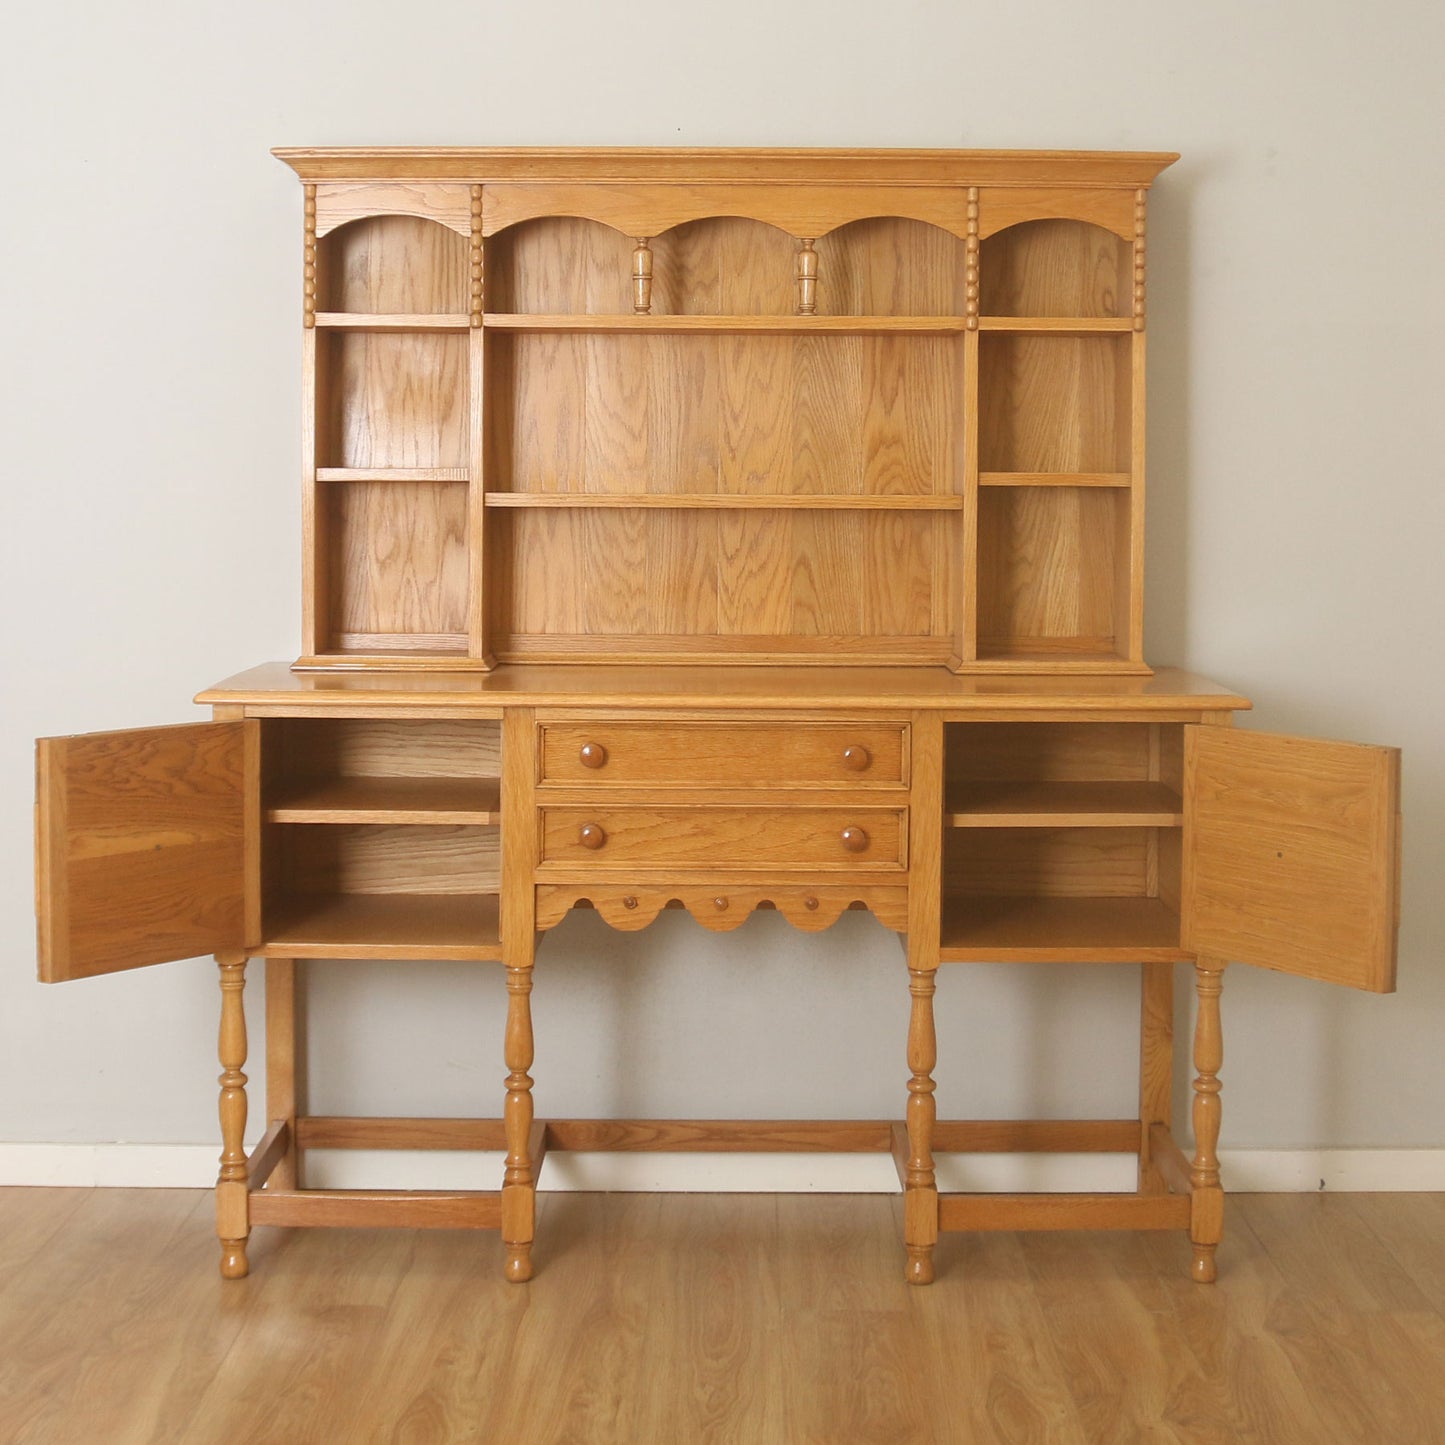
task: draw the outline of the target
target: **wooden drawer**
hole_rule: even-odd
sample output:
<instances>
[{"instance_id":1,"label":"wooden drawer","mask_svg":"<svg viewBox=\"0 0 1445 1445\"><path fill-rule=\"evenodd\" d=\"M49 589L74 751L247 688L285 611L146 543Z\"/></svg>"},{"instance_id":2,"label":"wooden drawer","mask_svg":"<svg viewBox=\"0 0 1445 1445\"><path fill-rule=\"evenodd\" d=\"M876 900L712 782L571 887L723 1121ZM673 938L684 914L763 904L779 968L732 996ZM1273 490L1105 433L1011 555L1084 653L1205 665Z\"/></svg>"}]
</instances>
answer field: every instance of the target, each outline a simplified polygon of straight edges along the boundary
<instances>
[{"instance_id":1,"label":"wooden drawer","mask_svg":"<svg viewBox=\"0 0 1445 1445\"><path fill-rule=\"evenodd\" d=\"M838 787L901 786L907 783L907 725L795 722L548 722L541 727L540 773L543 784L722 787Z\"/></svg>"},{"instance_id":2,"label":"wooden drawer","mask_svg":"<svg viewBox=\"0 0 1445 1445\"><path fill-rule=\"evenodd\" d=\"M907 810L860 807L757 809L737 807L554 807L542 809L542 868L608 870L617 868L734 870L764 867L770 870L901 870L906 866Z\"/></svg>"}]
</instances>

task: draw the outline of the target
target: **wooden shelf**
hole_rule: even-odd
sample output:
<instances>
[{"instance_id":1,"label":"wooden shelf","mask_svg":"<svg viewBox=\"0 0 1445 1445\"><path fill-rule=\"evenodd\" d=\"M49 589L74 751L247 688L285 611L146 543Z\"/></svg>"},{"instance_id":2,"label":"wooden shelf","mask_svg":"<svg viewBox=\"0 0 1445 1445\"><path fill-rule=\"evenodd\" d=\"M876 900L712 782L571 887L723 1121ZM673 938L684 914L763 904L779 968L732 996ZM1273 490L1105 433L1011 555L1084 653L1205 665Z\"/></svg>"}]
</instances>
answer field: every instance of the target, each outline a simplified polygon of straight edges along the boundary
<instances>
[{"instance_id":1,"label":"wooden shelf","mask_svg":"<svg viewBox=\"0 0 1445 1445\"><path fill-rule=\"evenodd\" d=\"M270 957L438 960L495 960L500 958L498 899L495 894L392 894L295 895L281 900L268 911L268 925L261 953Z\"/></svg>"},{"instance_id":2,"label":"wooden shelf","mask_svg":"<svg viewBox=\"0 0 1445 1445\"><path fill-rule=\"evenodd\" d=\"M979 472L979 487L1075 487L1128 488L1131 484L1131 475L1126 472L1105 472L1091 473L1069 472Z\"/></svg>"},{"instance_id":3,"label":"wooden shelf","mask_svg":"<svg viewBox=\"0 0 1445 1445\"><path fill-rule=\"evenodd\" d=\"M1039 897L955 896L944 899L941 958L945 962L1128 962L1185 961L1193 956L1181 948L1179 915L1159 899L1138 897Z\"/></svg>"},{"instance_id":4,"label":"wooden shelf","mask_svg":"<svg viewBox=\"0 0 1445 1445\"><path fill-rule=\"evenodd\" d=\"M1183 826L1181 795L1163 783L1144 781L1094 781L1086 782L957 782L950 787L946 807L946 825L959 828Z\"/></svg>"},{"instance_id":5,"label":"wooden shelf","mask_svg":"<svg viewBox=\"0 0 1445 1445\"><path fill-rule=\"evenodd\" d=\"M931 335L962 333L966 328L965 318L953 316L786 315L532 314L488 313L484 318L485 329L512 332L686 334L691 333L750 334L853 334L876 333Z\"/></svg>"},{"instance_id":6,"label":"wooden shelf","mask_svg":"<svg viewBox=\"0 0 1445 1445\"><path fill-rule=\"evenodd\" d=\"M318 328L375 332L399 332L422 331L464 332L470 329L470 319L467 313L392 313L316 312L315 323Z\"/></svg>"},{"instance_id":7,"label":"wooden shelf","mask_svg":"<svg viewBox=\"0 0 1445 1445\"><path fill-rule=\"evenodd\" d=\"M608 508L820 510L923 511L956 511L962 508L961 496L940 494L870 494L866 495L790 494L648 493L644 494L488 492L483 500L488 507L517 508Z\"/></svg>"},{"instance_id":8,"label":"wooden shelf","mask_svg":"<svg viewBox=\"0 0 1445 1445\"><path fill-rule=\"evenodd\" d=\"M353 468L317 467L315 473L317 482L469 482L470 474L467 468Z\"/></svg>"},{"instance_id":9,"label":"wooden shelf","mask_svg":"<svg viewBox=\"0 0 1445 1445\"><path fill-rule=\"evenodd\" d=\"M1022 317L984 316L979 318L978 330L990 332L1039 333L1069 334L1126 333L1134 329L1133 317Z\"/></svg>"},{"instance_id":10,"label":"wooden shelf","mask_svg":"<svg viewBox=\"0 0 1445 1445\"><path fill-rule=\"evenodd\" d=\"M456 777L395 778L387 777L342 777L291 780L283 784L265 814L268 821L282 823L466 824L494 825L500 822L499 780Z\"/></svg>"}]
</instances>

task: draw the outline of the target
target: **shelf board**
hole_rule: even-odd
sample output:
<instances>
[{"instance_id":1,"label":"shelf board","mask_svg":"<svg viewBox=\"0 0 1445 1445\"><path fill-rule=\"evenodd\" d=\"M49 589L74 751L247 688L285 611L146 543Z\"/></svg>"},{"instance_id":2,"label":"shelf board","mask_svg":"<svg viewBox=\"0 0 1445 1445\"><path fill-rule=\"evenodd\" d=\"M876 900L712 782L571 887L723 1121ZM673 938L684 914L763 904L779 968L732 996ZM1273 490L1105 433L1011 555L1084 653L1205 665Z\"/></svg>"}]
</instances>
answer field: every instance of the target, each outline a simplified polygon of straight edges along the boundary
<instances>
[{"instance_id":1,"label":"shelf board","mask_svg":"<svg viewBox=\"0 0 1445 1445\"><path fill-rule=\"evenodd\" d=\"M319 467L315 471L315 479L319 482L468 482L471 474L467 468L353 468Z\"/></svg>"},{"instance_id":2,"label":"shelf board","mask_svg":"<svg viewBox=\"0 0 1445 1445\"><path fill-rule=\"evenodd\" d=\"M467 313L374 313L316 312L315 319L316 328L373 332L400 332L423 331L464 332L470 329L470 319Z\"/></svg>"},{"instance_id":3,"label":"shelf board","mask_svg":"<svg viewBox=\"0 0 1445 1445\"><path fill-rule=\"evenodd\" d=\"M783 510L954 511L962 509L962 497L948 494L878 494L860 495L821 494L619 493L545 493L487 492L483 501L487 507L515 508L708 509L729 510L752 509Z\"/></svg>"},{"instance_id":4,"label":"shelf board","mask_svg":"<svg viewBox=\"0 0 1445 1445\"><path fill-rule=\"evenodd\" d=\"M958 828L1183 826L1182 798L1164 783L1143 781L1031 782L956 782L949 787L945 824Z\"/></svg>"},{"instance_id":5,"label":"shelf board","mask_svg":"<svg viewBox=\"0 0 1445 1445\"><path fill-rule=\"evenodd\" d=\"M1016 317L982 316L979 320L978 330L988 332L1041 333L1069 334L1126 333L1134 331L1133 317Z\"/></svg>"},{"instance_id":6,"label":"shelf board","mask_svg":"<svg viewBox=\"0 0 1445 1445\"><path fill-rule=\"evenodd\" d=\"M953 316L785 315L534 314L487 313L484 317L485 329L511 332L687 334L692 333L751 334L853 334L876 333L931 335L962 333L966 328L965 318Z\"/></svg>"},{"instance_id":7,"label":"shelf board","mask_svg":"<svg viewBox=\"0 0 1445 1445\"><path fill-rule=\"evenodd\" d=\"M1180 947L1180 916L1158 898L1124 897L954 896L944 899L941 958L944 962L1159 962L1186 961L1193 956Z\"/></svg>"},{"instance_id":8,"label":"shelf board","mask_svg":"<svg viewBox=\"0 0 1445 1445\"><path fill-rule=\"evenodd\" d=\"M282 823L319 823L442 824L496 825L500 820L499 782L495 779L454 777L341 777L289 780L281 786L265 813L267 821Z\"/></svg>"},{"instance_id":9,"label":"shelf board","mask_svg":"<svg viewBox=\"0 0 1445 1445\"><path fill-rule=\"evenodd\" d=\"M260 951L270 957L303 958L495 960L500 958L498 898L495 894L394 894L292 895L268 909L266 940Z\"/></svg>"},{"instance_id":10,"label":"shelf board","mask_svg":"<svg viewBox=\"0 0 1445 1445\"><path fill-rule=\"evenodd\" d=\"M1045 473L1029 472L979 472L979 487L1087 487L1127 489L1131 484L1131 474L1127 472L1092 472L1088 473L1070 472Z\"/></svg>"}]
</instances>

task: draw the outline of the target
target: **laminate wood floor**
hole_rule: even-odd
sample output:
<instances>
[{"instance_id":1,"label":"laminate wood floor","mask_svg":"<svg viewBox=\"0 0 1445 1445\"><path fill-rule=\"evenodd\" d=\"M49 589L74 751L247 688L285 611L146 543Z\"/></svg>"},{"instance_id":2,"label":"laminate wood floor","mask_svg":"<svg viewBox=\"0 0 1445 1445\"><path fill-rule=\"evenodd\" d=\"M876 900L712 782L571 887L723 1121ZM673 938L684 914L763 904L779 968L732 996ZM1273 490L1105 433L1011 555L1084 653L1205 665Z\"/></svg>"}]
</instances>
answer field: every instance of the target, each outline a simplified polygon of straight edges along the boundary
<instances>
[{"instance_id":1,"label":"laminate wood floor","mask_svg":"<svg viewBox=\"0 0 1445 1445\"><path fill-rule=\"evenodd\" d=\"M1027 1442L1359 1442L1374 1445L1445 1441L1445 1195L1233 1196L1217 1285L1192 1285L1182 1235L945 1235L934 1286L903 1284L899 1202L880 1196L547 1195L542 1202L536 1279L525 1287L503 1283L496 1234L259 1230L248 1281L219 1280L209 1194L186 1191L0 1189L0 1441L92 1445L171 1441L286 1445L466 1441L584 1445L820 1445Z\"/></svg>"}]
</instances>

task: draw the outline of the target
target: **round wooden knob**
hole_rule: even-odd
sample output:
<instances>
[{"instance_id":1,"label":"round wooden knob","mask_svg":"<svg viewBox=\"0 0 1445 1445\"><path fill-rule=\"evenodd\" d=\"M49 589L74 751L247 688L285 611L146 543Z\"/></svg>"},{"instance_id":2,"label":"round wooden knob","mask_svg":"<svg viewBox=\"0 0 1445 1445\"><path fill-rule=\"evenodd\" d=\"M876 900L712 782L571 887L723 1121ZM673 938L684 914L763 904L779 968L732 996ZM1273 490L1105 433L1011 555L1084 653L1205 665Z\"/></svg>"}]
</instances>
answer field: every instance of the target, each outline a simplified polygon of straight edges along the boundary
<instances>
[{"instance_id":1,"label":"round wooden knob","mask_svg":"<svg viewBox=\"0 0 1445 1445\"><path fill-rule=\"evenodd\" d=\"M841 831L840 838L843 847L848 851L856 853L864 851L867 847L869 841L867 833L860 827L850 826Z\"/></svg>"},{"instance_id":2,"label":"round wooden knob","mask_svg":"<svg viewBox=\"0 0 1445 1445\"><path fill-rule=\"evenodd\" d=\"M579 758L582 765L590 769L599 769L604 766L608 758L607 750L603 745L593 742L587 742L580 747Z\"/></svg>"},{"instance_id":3,"label":"round wooden knob","mask_svg":"<svg viewBox=\"0 0 1445 1445\"><path fill-rule=\"evenodd\" d=\"M847 747L844 751L842 757L843 764L848 770L861 772L867 769L871 763L871 755L865 746L855 744Z\"/></svg>"},{"instance_id":4,"label":"round wooden knob","mask_svg":"<svg viewBox=\"0 0 1445 1445\"><path fill-rule=\"evenodd\" d=\"M578 836L580 844L584 847L593 850L599 849L605 844L607 837L605 831L601 826L594 823L587 823L580 827Z\"/></svg>"}]
</instances>

